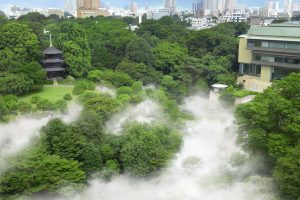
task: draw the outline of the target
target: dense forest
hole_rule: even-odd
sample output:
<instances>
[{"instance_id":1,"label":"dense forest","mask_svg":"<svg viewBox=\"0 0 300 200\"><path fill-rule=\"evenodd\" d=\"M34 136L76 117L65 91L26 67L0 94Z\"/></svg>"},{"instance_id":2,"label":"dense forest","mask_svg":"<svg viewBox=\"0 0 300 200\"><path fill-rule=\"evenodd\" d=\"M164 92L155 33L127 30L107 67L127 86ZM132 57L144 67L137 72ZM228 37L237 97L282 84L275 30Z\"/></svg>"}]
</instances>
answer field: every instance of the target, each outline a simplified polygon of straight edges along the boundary
<instances>
[{"instance_id":1,"label":"dense forest","mask_svg":"<svg viewBox=\"0 0 300 200\"><path fill-rule=\"evenodd\" d=\"M247 32L249 25L242 23L224 23L208 30L194 31L187 29L188 24L177 17L164 17L157 21L146 20L133 33L128 27L132 19L124 18L101 17L81 19L61 19L54 15L46 17L37 13L31 13L16 20L0 19L0 120L6 122L17 115L37 112L58 111L65 112L69 101L76 99L83 107L80 116L75 122L68 124L57 118L52 120L42 128L40 136L30 147L18 154L8 158L7 170L0 175L0 196L6 199L13 199L24 195L47 194L63 194L62 187L68 185L79 190L83 189L89 179L96 174L107 181L119 174L129 174L134 177L147 177L157 174L162 169L168 166L169 162L180 149L182 144L182 135L176 128L186 119L191 118L188 113L183 112L178 106L185 97L196 92L208 93L210 85L214 83L228 84L234 88L240 88L236 83L237 72L238 36ZM299 106L297 102L299 97L299 74L293 74L287 78L276 83L262 94L258 95L254 101L236 108L237 122L240 127L240 141L243 147L254 154L263 155L268 162L270 170L261 173L267 176L273 175L284 198L297 200L300 194L299 153ZM63 99L55 101L35 95L47 85L54 82L45 79L46 75L41 64L43 50L49 46L49 37L43 33L44 28L52 33L54 46L62 50L68 75L66 79L57 81L63 85L73 85L72 94L66 94ZM120 135L107 134L104 125L112 115L121 111L129 104L137 104L146 99L153 99L162 105L165 121L160 125L152 125L140 123L127 124ZM116 89L116 97L94 93L95 87L100 84L104 84ZM29 102L21 99L28 94L34 94ZM150 88L144 89L147 85L155 86ZM225 101L231 97L224 96Z\"/></svg>"}]
</instances>

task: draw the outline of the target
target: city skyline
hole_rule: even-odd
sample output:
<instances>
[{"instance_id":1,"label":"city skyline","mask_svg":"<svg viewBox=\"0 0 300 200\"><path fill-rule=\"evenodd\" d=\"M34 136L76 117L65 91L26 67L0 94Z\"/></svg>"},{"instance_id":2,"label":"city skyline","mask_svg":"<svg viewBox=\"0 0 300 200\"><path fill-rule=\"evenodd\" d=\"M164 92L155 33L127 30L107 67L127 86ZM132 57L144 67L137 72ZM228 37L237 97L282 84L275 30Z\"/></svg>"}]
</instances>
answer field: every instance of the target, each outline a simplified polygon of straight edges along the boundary
<instances>
[{"instance_id":1,"label":"city skyline","mask_svg":"<svg viewBox=\"0 0 300 200\"><path fill-rule=\"evenodd\" d=\"M0 10L7 11L8 11L9 7L13 5L16 5L24 7L37 7L44 8L49 7L54 8L64 8L64 0L57 1L49 0L42 0L37 2L36 0L1 0L2 2L0 6ZM122 8L126 6L130 6L131 0L124 0L120 5L120 0L103 0L102 2L101 0L101 5L105 4L114 7L120 7ZM163 7L164 5L164 0L155 0L151 1L147 0L137 0L138 5L140 8L143 7L149 2L149 6L154 7ZM256 0L248 1L250 0L238 0L238 4L241 5L246 5L251 7L258 6L256 7L262 6L266 4L266 1ZM194 0L177 0L175 5L179 8L191 8L193 1ZM284 0L280 0L280 6L283 10L284 7L284 3L283 5ZM295 1L293 2L299 2L299 0Z\"/></svg>"}]
</instances>

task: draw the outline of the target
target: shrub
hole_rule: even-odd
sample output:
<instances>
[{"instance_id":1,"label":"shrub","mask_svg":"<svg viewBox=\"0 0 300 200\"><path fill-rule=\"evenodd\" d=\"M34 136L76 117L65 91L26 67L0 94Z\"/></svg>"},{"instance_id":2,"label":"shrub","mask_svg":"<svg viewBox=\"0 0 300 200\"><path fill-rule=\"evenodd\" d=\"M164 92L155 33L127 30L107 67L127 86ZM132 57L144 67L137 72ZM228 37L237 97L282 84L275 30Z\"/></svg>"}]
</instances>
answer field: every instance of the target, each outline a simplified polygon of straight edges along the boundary
<instances>
[{"instance_id":1,"label":"shrub","mask_svg":"<svg viewBox=\"0 0 300 200\"><path fill-rule=\"evenodd\" d=\"M63 113L66 112L67 108L67 104L66 101L62 100L59 100L55 102L54 106L56 110L58 110Z\"/></svg>"},{"instance_id":2,"label":"shrub","mask_svg":"<svg viewBox=\"0 0 300 200\"><path fill-rule=\"evenodd\" d=\"M41 99L41 97L36 95L32 96L32 97L30 101L32 104L37 104Z\"/></svg>"},{"instance_id":3,"label":"shrub","mask_svg":"<svg viewBox=\"0 0 300 200\"><path fill-rule=\"evenodd\" d=\"M44 84L47 85L53 85L54 83L54 81L52 80L45 80Z\"/></svg>"},{"instance_id":4,"label":"shrub","mask_svg":"<svg viewBox=\"0 0 300 200\"><path fill-rule=\"evenodd\" d=\"M66 85L73 85L75 82L75 78L69 75L69 77L68 75L66 79L59 79L58 82L59 84Z\"/></svg>"},{"instance_id":5,"label":"shrub","mask_svg":"<svg viewBox=\"0 0 300 200\"><path fill-rule=\"evenodd\" d=\"M72 95L68 93L69 94L64 95L64 100L69 101L73 100L72 99Z\"/></svg>"},{"instance_id":6,"label":"shrub","mask_svg":"<svg viewBox=\"0 0 300 200\"><path fill-rule=\"evenodd\" d=\"M87 90L95 90L95 83L94 83L91 81L86 80L83 80L79 81L76 83L74 88L72 92L74 93L72 94L79 95L86 91Z\"/></svg>"},{"instance_id":7,"label":"shrub","mask_svg":"<svg viewBox=\"0 0 300 200\"><path fill-rule=\"evenodd\" d=\"M75 95L79 95L85 92L87 90L80 85L75 85L75 87L73 89L72 93Z\"/></svg>"}]
</instances>

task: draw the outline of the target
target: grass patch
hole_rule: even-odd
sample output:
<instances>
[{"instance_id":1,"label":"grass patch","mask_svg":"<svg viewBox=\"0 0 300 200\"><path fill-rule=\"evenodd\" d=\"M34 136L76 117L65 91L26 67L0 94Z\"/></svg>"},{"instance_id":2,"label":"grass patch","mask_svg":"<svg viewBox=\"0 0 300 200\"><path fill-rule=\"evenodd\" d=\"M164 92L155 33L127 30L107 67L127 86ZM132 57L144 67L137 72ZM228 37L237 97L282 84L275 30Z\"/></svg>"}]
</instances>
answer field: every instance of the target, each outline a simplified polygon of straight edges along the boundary
<instances>
[{"instance_id":1,"label":"grass patch","mask_svg":"<svg viewBox=\"0 0 300 200\"><path fill-rule=\"evenodd\" d=\"M241 97L245 97L249 95L257 95L257 92L254 92L246 90L236 90L238 91L234 91L233 96L243 98Z\"/></svg>"},{"instance_id":2,"label":"grass patch","mask_svg":"<svg viewBox=\"0 0 300 200\"><path fill-rule=\"evenodd\" d=\"M62 100L65 94L70 93L68 94L72 94L72 91L74 86L58 85L59 86L47 85L43 86L45 87L41 91L24 96L20 97L19 100L21 101L30 102L32 96L36 95L41 97L41 98L50 100L50 101L54 102L58 100Z\"/></svg>"}]
</instances>

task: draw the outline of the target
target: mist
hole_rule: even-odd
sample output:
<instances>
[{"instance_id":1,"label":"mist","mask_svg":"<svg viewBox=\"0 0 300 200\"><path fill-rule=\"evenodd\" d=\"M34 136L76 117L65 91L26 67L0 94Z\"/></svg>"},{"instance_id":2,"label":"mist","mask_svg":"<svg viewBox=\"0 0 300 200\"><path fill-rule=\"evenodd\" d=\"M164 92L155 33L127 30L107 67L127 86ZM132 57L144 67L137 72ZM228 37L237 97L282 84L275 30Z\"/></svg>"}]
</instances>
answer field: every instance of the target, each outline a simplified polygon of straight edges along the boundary
<instances>
[{"instance_id":1,"label":"mist","mask_svg":"<svg viewBox=\"0 0 300 200\"><path fill-rule=\"evenodd\" d=\"M30 145L30 141L34 138L39 136L40 129L48 123L51 119L59 117L65 122L70 123L77 119L83 107L75 103L69 104L68 110L65 114L51 113L41 116L36 115L28 116L22 116L17 118L17 119L5 124L0 125L0 169L4 162L4 157L14 154Z\"/></svg>"},{"instance_id":2,"label":"mist","mask_svg":"<svg viewBox=\"0 0 300 200\"><path fill-rule=\"evenodd\" d=\"M127 175L116 176L109 182L99 179L90 180L88 186L83 192L71 197L70 199L79 200L83 199L90 200L96 200L100 199L107 200L130 200L134 199L147 200L151 200L155 199L162 200L229 200L267 200L276 199L273 181L272 179L258 176L254 174L255 170L255 165L249 161L242 162L239 166L232 164L232 156L238 154L247 160L248 156L236 143L237 130L234 121L234 117L232 112L222 107L219 103L203 98L199 95L195 95L186 99L181 108L193 114L195 119L191 121L187 121L180 131L184 134L184 142L183 147L166 169L162 170L159 176L148 178L134 178ZM152 119L158 116L162 119L161 112L159 105L154 102L147 100L113 117L109 123L108 129L117 127L117 133L119 134L126 120L153 123L161 123ZM243 176L244 171L253 175ZM69 198L63 198L58 200L64 200Z\"/></svg>"},{"instance_id":3,"label":"mist","mask_svg":"<svg viewBox=\"0 0 300 200\"><path fill-rule=\"evenodd\" d=\"M105 125L105 129L107 133L111 133L117 135L121 134L124 125L132 122L147 123L151 124L154 123L165 121L166 117L168 117L163 114L163 111L159 104L152 100L148 99L136 105L129 105L125 110L120 113L118 113L111 117L111 118Z\"/></svg>"},{"instance_id":4,"label":"mist","mask_svg":"<svg viewBox=\"0 0 300 200\"><path fill-rule=\"evenodd\" d=\"M178 152L170 164L158 176L147 178L133 178L126 174L114 177L109 181L97 178L90 180L88 185L85 190L70 197L58 198L54 198L50 200L65 200L69 199L76 200L120 200L131 200L135 199L144 200L151 200L155 199L162 200L240 200L271 200L276 199L272 179L261 177L255 174L255 164L245 161L237 165L232 164L232 159L233 155L238 155L247 161L248 156L236 143L237 131L234 122L234 117L232 112L222 107L218 102L210 101L198 95L188 97L180 108L189 112L194 116L194 120L187 121L180 129L184 136L184 142L180 152ZM158 103L148 99L134 106L130 106L122 112L115 115L107 122L106 127L107 131L113 134L121 134L122 128L124 124L135 121L146 123L159 124L165 117ZM39 119L20 119L4 126L0 127L0 133L2 134L9 131L11 143L17 146L14 148L2 149L5 151L15 150L23 146L18 143L25 143L33 136L37 134L39 129L49 121L50 117ZM24 134L24 139L19 140L19 134ZM37 199L46 199L40 197Z\"/></svg>"}]
</instances>

